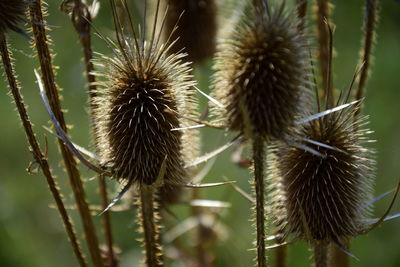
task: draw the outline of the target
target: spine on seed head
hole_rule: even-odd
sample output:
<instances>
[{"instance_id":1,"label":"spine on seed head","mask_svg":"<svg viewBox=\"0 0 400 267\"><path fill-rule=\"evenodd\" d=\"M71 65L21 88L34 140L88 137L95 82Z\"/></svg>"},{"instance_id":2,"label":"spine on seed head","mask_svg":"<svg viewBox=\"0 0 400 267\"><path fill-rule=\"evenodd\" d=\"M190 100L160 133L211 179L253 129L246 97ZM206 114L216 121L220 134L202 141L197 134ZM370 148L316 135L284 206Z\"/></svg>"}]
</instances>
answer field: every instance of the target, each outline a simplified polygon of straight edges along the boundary
<instances>
[{"instance_id":1,"label":"spine on seed head","mask_svg":"<svg viewBox=\"0 0 400 267\"><path fill-rule=\"evenodd\" d=\"M26 6L27 8L27 4L25 0L2 0L0 3L0 34L2 35L9 30L21 33L23 32L18 26L18 24L24 21Z\"/></svg>"},{"instance_id":2,"label":"spine on seed head","mask_svg":"<svg viewBox=\"0 0 400 267\"><path fill-rule=\"evenodd\" d=\"M224 122L230 130L244 132L245 121L248 120L253 132L265 136L281 139L292 125L294 120L305 106L306 95L308 95L307 82L309 70L309 50L306 36L304 32L298 29L300 21L295 15L285 9L284 4L278 6L260 1L251 11L244 12L241 22L232 31L228 38L220 42L216 58L214 82L214 96L226 106L221 114L217 111L218 116L223 118Z\"/></svg>"},{"instance_id":3,"label":"spine on seed head","mask_svg":"<svg viewBox=\"0 0 400 267\"><path fill-rule=\"evenodd\" d=\"M316 145L305 144L325 155L325 157L315 155L298 148L294 148L282 142L276 143L270 159L270 165L271 187L275 190L273 203L274 209L277 213L277 224L284 234L294 233L305 239L311 239L320 242L339 242L344 238L350 238L359 235L367 226L365 222L370 214L370 209L366 204L371 198L371 190L374 177L375 162L372 156L372 151L367 148L369 130L359 128L366 123L366 117L354 116L360 106L356 106L348 111L334 113L320 119L306 123L297 129L297 135L326 144L334 148L326 148ZM302 139L297 141L301 143Z\"/></svg>"}]
</instances>

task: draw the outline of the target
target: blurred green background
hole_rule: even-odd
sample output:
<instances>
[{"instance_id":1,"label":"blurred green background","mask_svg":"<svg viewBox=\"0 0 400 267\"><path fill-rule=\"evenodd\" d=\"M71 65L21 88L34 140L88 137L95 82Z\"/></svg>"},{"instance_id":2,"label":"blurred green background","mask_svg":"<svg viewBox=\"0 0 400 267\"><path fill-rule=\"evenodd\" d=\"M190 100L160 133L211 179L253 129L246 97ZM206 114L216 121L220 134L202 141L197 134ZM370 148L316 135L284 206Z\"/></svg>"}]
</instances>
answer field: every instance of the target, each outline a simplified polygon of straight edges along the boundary
<instances>
[{"instance_id":1,"label":"blurred green background","mask_svg":"<svg viewBox=\"0 0 400 267\"><path fill-rule=\"evenodd\" d=\"M4 79L0 81L0 112L1 116L0 169L0 267L48 267L52 266L65 267L78 266L57 211L49 207L53 202L42 174L29 175L26 170L32 158L15 107L7 93L8 89ZM400 3L393 0L383 1L372 75L369 81L364 112L370 116L370 128L375 131L371 138L378 140L371 146L377 150L378 167L375 190L376 196L393 188L399 179L400 167L400 71ZM48 1L49 15L47 19L48 24L56 26L50 31L58 74L57 81L63 91L63 108L67 109L66 120L73 127L70 132L74 142L87 147L92 147L89 125L86 82L83 73L82 53L77 37L68 17L59 11L58 6L61 1ZM66 175L63 171L55 139L44 131L42 126L49 125L47 114L41 102L33 71L39 64L27 39L11 32L9 38L16 61L15 65L22 87L22 92L29 107L29 113L42 146L46 135L49 141L49 158L68 205L74 203ZM251 246L254 236L248 219L251 213L249 203L229 187L203 190L205 197L232 202L232 207L220 215L229 235L216 246L217 266L251 266L253 252L248 250ZM334 43L337 54L334 62L335 86L340 89L347 88L357 64L361 37L362 1L336 0L333 19L336 26ZM400 222L395 220L386 223L366 236L360 236L351 243L351 250L360 260L351 260L352 266L382 266L391 267L400 266ZM141 256L136 230L134 211L113 213L112 219L115 242L121 249L121 267L136 265ZM229 151L221 155L205 181L218 181L225 177L238 181L238 185L249 192L248 173L231 164ZM311 266L310 255L306 245L301 242L290 247L290 266ZM94 23L105 36L112 36L112 23L107 1L101 1L102 7ZM204 130L202 150L208 151L222 144L224 139L222 134L214 130ZM89 203L98 204L97 180L91 179L94 174L82 167L82 173L86 180ZM200 79L200 86L207 91L210 64L206 64L195 72ZM94 51L109 54L109 50L98 37L94 37ZM375 216L381 215L390 201L388 197L376 203ZM82 233L77 211L71 211L78 233ZM175 207L179 219L185 218L187 209L182 207ZM107 181L113 194L119 188L114 181ZM400 201L396 202L393 212L400 212ZM97 215L94 220L99 227L101 218ZM81 243L86 250L86 243Z\"/></svg>"}]
</instances>

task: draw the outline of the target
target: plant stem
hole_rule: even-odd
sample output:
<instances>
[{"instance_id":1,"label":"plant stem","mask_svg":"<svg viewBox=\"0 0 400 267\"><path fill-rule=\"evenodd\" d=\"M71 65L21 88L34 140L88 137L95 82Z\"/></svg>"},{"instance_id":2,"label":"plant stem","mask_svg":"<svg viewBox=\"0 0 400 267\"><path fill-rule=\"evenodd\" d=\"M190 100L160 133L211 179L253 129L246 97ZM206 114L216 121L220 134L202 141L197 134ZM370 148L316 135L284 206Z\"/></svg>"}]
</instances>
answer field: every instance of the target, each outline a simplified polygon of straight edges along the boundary
<instances>
[{"instance_id":1,"label":"plant stem","mask_svg":"<svg viewBox=\"0 0 400 267\"><path fill-rule=\"evenodd\" d=\"M55 82L55 75L53 71L52 58L49 48L47 36L45 30L45 24L42 9L42 0L35 0L29 6L29 11L34 37L34 41L40 63L40 66L45 89L48 98L52 109L58 121L65 132L67 132L67 128L61 108L57 86ZM94 266L99 267L104 266L101 256L97 237L86 198L84 189L76 163L72 153L68 149L60 139L59 142L59 146L70 181L82 222L84 231L90 254L92 258Z\"/></svg>"},{"instance_id":2,"label":"plant stem","mask_svg":"<svg viewBox=\"0 0 400 267\"><path fill-rule=\"evenodd\" d=\"M266 267L267 265L266 261L265 244L265 213L264 206L265 202L264 197L264 162L265 158L264 143L264 139L259 135L255 135L253 141L253 154L254 168L255 182L256 204L256 219L257 241L257 267Z\"/></svg>"},{"instance_id":3,"label":"plant stem","mask_svg":"<svg viewBox=\"0 0 400 267\"><path fill-rule=\"evenodd\" d=\"M337 247L336 245L332 244L329 247L329 263L331 267L348 267L349 265L349 256ZM344 245L346 245L346 248L348 248L349 242L348 242Z\"/></svg>"},{"instance_id":4,"label":"plant stem","mask_svg":"<svg viewBox=\"0 0 400 267\"><path fill-rule=\"evenodd\" d=\"M275 249L275 267L283 267L287 266L287 247L286 245L284 246L279 246L279 247Z\"/></svg>"},{"instance_id":5,"label":"plant stem","mask_svg":"<svg viewBox=\"0 0 400 267\"><path fill-rule=\"evenodd\" d=\"M158 267L163 266L161 257L162 253L160 243L160 227L158 223L159 222L158 207L158 203L156 202L154 189L150 186L144 185L140 185L140 202L141 212L139 220L144 234L144 241L146 257L146 263L148 267Z\"/></svg>"},{"instance_id":6,"label":"plant stem","mask_svg":"<svg viewBox=\"0 0 400 267\"><path fill-rule=\"evenodd\" d=\"M360 78L356 95L356 99L360 99L363 97L368 76L369 70L372 51L375 38L375 32L378 19L378 5L377 0L365 0L365 5L364 9L365 15L366 13L363 27L364 31L364 36L362 52L361 53L363 66L361 70ZM360 112L358 110L357 114Z\"/></svg>"},{"instance_id":7,"label":"plant stem","mask_svg":"<svg viewBox=\"0 0 400 267\"><path fill-rule=\"evenodd\" d=\"M327 242L323 241L316 241L314 245L314 253L315 267L327 267L328 265L328 248L329 244Z\"/></svg>"},{"instance_id":8,"label":"plant stem","mask_svg":"<svg viewBox=\"0 0 400 267\"><path fill-rule=\"evenodd\" d=\"M50 190L56 203L60 215L72 246L75 255L81 267L85 267L87 264L84 256L82 252L71 220L67 212L63 202L63 198L58 188L58 186L50 170L50 167L46 158L42 152L35 136L22 96L20 93L20 89L12 66L12 61L10 53L8 49L6 38L3 34L0 38L0 45L1 55L5 71L11 92L13 97L21 120L30 146L35 157L36 162L39 164L48 184Z\"/></svg>"},{"instance_id":9,"label":"plant stem","mask_svg":"<svg viewBox=\"0 0 400 267\"><path fill-rule=\"evenodd\" d=\"M80 0L74 0L75 4L72 11L71 18L73 24L78 34L83 50L87 81L88 81L89 95L89 99L92 121L94 117L93 111L97 109L97 105L94 100L97 94L96 95L97 86L94 84L96 80L94 75L91 73L95 70L92 62L93 56L91 41L91 23L92 19L88 5ZM111 224L109 211L107 211L102 215L103 228L108 255L107 257L109 266L113 267L117 266L117 263L113 248L113 241ZM103 210L108 206L107 188L104 176L98 174L100 197L101 195L101 202ZM98 131L93 129L94 136ZM92 122L92 127L96 127L96 124ZM94 137L95 143L99 138Z\"/></svg>"}]
</instances>

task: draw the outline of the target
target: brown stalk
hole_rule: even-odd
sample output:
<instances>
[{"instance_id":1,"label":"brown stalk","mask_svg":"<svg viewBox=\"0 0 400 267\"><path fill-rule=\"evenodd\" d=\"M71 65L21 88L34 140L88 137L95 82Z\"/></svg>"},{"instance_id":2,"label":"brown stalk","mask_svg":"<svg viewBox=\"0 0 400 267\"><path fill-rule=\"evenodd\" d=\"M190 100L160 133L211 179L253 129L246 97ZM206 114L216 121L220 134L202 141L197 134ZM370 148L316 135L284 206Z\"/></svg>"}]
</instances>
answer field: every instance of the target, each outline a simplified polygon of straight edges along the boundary
<instances>
[{"instance_id":1,"label":"brown stalk","mask_svg":"<svg viewBox=\"0 0 400 267\"><path fill-rule=\"evenodd\" d=\"M337 246L335 244L331 244L329 247L329 266L334 267L346 267L350 266L349 260L349 256L344 252ZM348 244L349 242L348 241L345 245L346 249L348 249Z\"/></svg>"},{"instance_id":2,"label":"brown stalk","mask_svg":"<svg viewBox=\"0 0 400 267\"><path fill-rule=\"evenodd\" d=\"M362 58L361 61L363 65L360 76L358 87L356 94L356 99L361 99L364 95L365 91L365 87L367 80L370 66L371 62L371 56L373 48L373 43L374 45L376 27L378 19L378 0L365 0L365 5L364 10L365 14L365 18L363 27L364 31L363 47L361 53ZM357 115L359 111L355 114Z\"/></svg>"},{"instance_id":3,"label":"brown stalk","mask_svg":"<svg viewBox=\"0 0 400 267\"><path fill-rule=\"evenodd\" d=\"M48 45L49 41L47 38L45 30L45 24L42 9L42 0L35 0L29 6L29 12L31 20L34 37L34 41L40 63L41 72L46 94L56 118L65 132L67 131L67 128L61 108L58 90L55 80L55 75L53 71L52 58ZM72 153L68 149L60 139L59 142L59 146L70 181L71 185L79 211L83 226L84 231L90 254L92 258L94 266L99 267L104 266L101 256L98 241L92 219L86 199L84 189L76 163Z\"/></svg>"},{"instance_id":4,"label":"brown stalk","mask_svg":"<svg viewBox=\"0 0 400 267\"><path fill-rule=\"evenodd\" d=\"M301 20L299 24L299 29L303 30L304 28L304 24L307 11L308 0L296 0L297 10L298 16L300 19Z\"/></svg>"},{"instance_id":5,"label":"brown stalk","mask_svg":"<svg viewBox=\"0 0 400 267\"><path fill-rule=\"evenodd\" d=\"M146 257L146 263L148 267L158 267L163 266L162 261L162 255L160 243L160 226L158 223L159 219L158 208L158 204L155 198L155 190L152 186L142 185L140 187L140 207L141 211L139 215L139 224L140 224L144 234L144 241Z\"/></svg>"},{"instance_id":6,"label":"brown stalk","mask_svg":"<svg viewBox=\"0 0 400 267\"><path fill-rule=\"evenodd\" d=\"M328 248L329 244L325 241L316 241L314 245L314 255L315 267L327 267L328 265Z\"/></svg>"},{"instance_id":7,"label":"brown stalk","mask_svg":"<svg viewBox=\"0 0 400 267\"><path fill-rule=\"evenodd\" d=\"M71 20L77 32L83 49L86 72L86 76L88 81L90 110L92 112L97 109L97 104L92 100L96 97L96 93L95 76L91 74L94 70L94 66L92 62L93 56L91 41L91 30L92 14L90 14L88 5L80 0L74 0L74 6L71 15ZM109 266L116 266L117 263L113 248L113 240L110 216L109 212L107 211L102 214L103 228L108 256L107 258ZM103 175L98 175L100 196L101 196L101 204L104 211L109 203L107 192L106 182ZM92 121L92 128L96 125ZM94 129L93 134L98 133ZM91 117L94 118L93 113ZM97 141L97 138L93 139Z\"/></svg>"},{"instance_id":8,"label":"brown stalk","mask_svg":"<svg viewBox=\"0 0 400 267\"><path fill-rule=\"evenodd\" d=\"M317 0L316 11L317 28L318 40L318 55L319 61L322 80L322 88L324 88L322 96L322 99L327 98L327 103L328 107L333 107L333 98L334 100L332 89L330 76L331 69L330 71L331 64L330 41L329 30L327 26L328 20L329 22L330 10L329 1L325 0Z\"/></svg>"},{"instance_id":9,"label":"brown stalk","mask_svg":"<svg viewBox=\"0 0 400 267\"><path fill-rule=\"evenodd\" d=\"M287 266L287 245L282 245L284 246L280 246L275 249L275 267L283 267ZM278 240L278 243L281 243L282 240Z\"/></svg>"},{"instance_id":10,"label":"brown stalk","mask_svg":"<svg viewBox=\"0 0 400 267\"><path fill-rule=\"evenodd\" d=\"M55 201L69 239L73 248L74 253L79 263L79 266L84 267L88 265L82 252L71 220L64 205L62 196L58 188L58 186L52 174L46 157L41 150L35 135L21 94L20 93L20 88L13 70L12 61L5 35L0 36L0 47L2 60L12 96L13 96L17 109L25 131L27 138L36 162L40 165L49 187Z\"/></svg>"},{"instance_id":11,"label":"brown stalk","mask_svg":"<svg viewBox=\"0 0 400 267\"><path fill-rule=\"evenodd\" d=\"M264 141L263 137L259 135L255 135L253 141L253 154L255 182L256 204L256 218L257 240L257 267L267 267L265 248L265 212L264 207L265 203L264 196L264 166L265 158Z\"/></svg>"}]
</instances>

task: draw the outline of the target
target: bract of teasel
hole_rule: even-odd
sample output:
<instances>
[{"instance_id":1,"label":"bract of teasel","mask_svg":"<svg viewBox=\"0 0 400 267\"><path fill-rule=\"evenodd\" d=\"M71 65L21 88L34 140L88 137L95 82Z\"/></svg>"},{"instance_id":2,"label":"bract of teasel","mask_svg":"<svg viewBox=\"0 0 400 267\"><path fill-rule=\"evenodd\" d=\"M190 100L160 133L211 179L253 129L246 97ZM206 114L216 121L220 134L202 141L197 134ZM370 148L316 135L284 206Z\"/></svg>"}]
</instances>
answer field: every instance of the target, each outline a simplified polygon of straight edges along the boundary
<instances>
[{"instance_id":1,"label":"bract of teasel","mask_svg":"<svg viewBox=\"0 0 400 267\"><path fill-rule=\"evenodd\" d=\"M189 147L191 144L181 131L171 131L171 129L180 127L185 123L182 115L193 116L197 113L196 104L191 87L195 84L190 73L191 69L188 63L183 63L184 54L167 54L172 42L165 44L159 44L159 37L156 32L148 42L125 33L120 27L120 34L121 40L115 44L111 44L113 51L113 57L102 56L94 62L100 71L95 73L102 81L98 83L99 87L95 101L97 109L93 111L98 149L103 167L111 169L117 179L132 181L139 184L152 185L156 180L162 163L166 159L166 167L165 174L163 179L175 182L182 182L187 176L187 171L183 168L186 158L185 151L190 151Z\"/></svg>"},{"instance_id":2,"label":"bract of teasel","mask_svg":"<svg viewBox=\"0 0 400 267\"><path fill-rule=\"evenodd\" d=\"M228 37L220 40L217 49L216 62L214 66L215 72L213 79L213 96L224 105L224 108L215 108L214 113L221 123L227 126L228 130L244 132L246 127L246 120L250 125L253 133L275 139L284 139L289 132L295 121L309 106L310 92L309 83L310 64L308 39L305 32L298 28L300 21L294 11L288 11L284 2L280 3L259 1L258 6L249 6L245 8L235 27L231 27L231 32Z\"/></svg>"},{"instance_id":3,"label":"bract of teasel","mask_svg":"<svg viewBox=\"0 0 400 267\"><path fill-rule=\"evenodd\" d=\"M372 150L365 145L369 142L369 130L360 128L367 122L366 117L355 115L360 107L360 103L357 105L299 125L296 131L299 137L296 141L300 143L305 143L304 138L332 146L334 149L320 146L316 144L306 143L313 149L325 155L321 157L279 141L274 143L269 158L270 169L269 174L272 209L276 213L275 222L279 231L287 235L292 233L306 240L310 238L315 241L326 241L338 244L349 238L359 235L370 226L365 223L371 212L371 207L366 205L372 198L372 187L375 175L375 162Z\"/></svg>"},{"instance_id":4,"label":"bract of teasel","mask_svg":"<svg viewBox=\"0 0 400 267\"><path fill-rule=\"evenodd\" d=\"M18 27L18 24L25 21L24 19L25 15L25 10L28 4L26 0L0 0L0 34L3 34L9 30L11 30L20 33L24 33L23 30Z\"/></svg>"}]
</instances>

